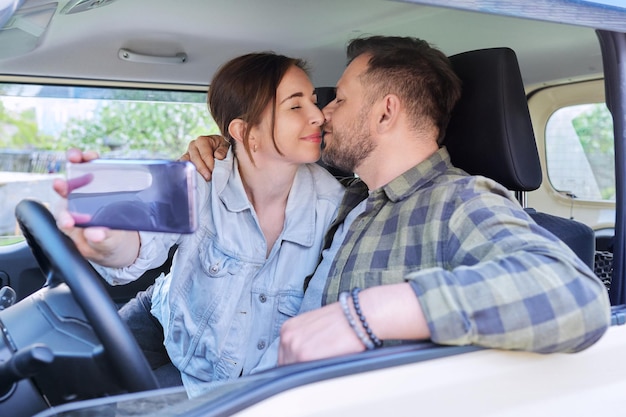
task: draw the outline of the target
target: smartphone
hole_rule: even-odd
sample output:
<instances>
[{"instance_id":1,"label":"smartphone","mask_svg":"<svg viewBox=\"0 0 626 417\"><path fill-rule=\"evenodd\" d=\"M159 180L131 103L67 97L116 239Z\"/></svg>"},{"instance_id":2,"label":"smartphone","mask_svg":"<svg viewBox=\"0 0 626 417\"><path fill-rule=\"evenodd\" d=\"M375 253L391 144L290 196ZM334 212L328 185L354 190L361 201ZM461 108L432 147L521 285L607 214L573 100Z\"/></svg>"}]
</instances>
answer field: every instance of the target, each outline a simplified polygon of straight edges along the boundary
<instances>
[{"instance_id":1,"label":"smartphone","mask_svg":"<svg viewBox=\"0 0 626 417\"><path fill-rule=\"evenodd\" d=\"M116 229L175 233L192 233L197 229L198 221L196 178L196 169L192 163L184 161L125 159L98 159L84 163L67 163L66 168L66 176L68 184L68 210L74 219L76 225L81 227L100 226Z\"/></svg>"}]
</instances>

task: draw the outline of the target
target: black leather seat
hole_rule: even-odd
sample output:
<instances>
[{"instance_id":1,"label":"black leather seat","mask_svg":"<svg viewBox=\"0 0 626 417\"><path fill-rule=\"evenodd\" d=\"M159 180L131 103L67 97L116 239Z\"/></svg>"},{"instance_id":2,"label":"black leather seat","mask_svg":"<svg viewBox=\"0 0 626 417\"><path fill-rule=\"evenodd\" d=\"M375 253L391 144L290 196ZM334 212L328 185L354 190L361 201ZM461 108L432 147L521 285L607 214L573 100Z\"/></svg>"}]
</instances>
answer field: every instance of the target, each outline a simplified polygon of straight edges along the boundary
<instances>
[{"instance_id":1,"label":"black leather seat","mask_svg":"<svg viewBox=\"0 0 626 417\"><path fill-rule=\"evenodd\" d=\"M494 179L512 191L520 192L536 190L541 184L542 173L526 97L516 55L513 50L506 48L493 48L462 53L449 57L453 67L463 82L462 96L453 113L443 142L450 154L454 165L472 174L481 175ZM532 218L540 225L561 239L588 265L594 269L595 239L593 230L583 223L527 209Z\"/></svg>"}]
</instances>

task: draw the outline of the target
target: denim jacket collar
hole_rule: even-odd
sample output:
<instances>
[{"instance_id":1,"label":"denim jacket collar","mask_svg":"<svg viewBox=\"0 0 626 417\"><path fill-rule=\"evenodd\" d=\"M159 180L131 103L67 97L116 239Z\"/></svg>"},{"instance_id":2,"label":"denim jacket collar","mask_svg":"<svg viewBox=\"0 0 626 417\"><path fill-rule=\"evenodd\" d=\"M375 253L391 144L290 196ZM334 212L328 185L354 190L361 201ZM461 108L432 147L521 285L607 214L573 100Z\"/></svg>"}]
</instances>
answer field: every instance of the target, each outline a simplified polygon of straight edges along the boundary
<instances>
[{"instance_id":1,"label":"denim jacket collar","mask_svg":"<svg viewBox=\"0 0 626 417\"><path fill-rule=\"evenodd\" d=\"M314 177L308 164L303 164L298 169L288 198L285 216L286 220L280 239L290 241L309 248L314 242L316 214L315 210L317 197L314 192ZM214 189L229 211L236 212L247 210L255 210L248 200L238 168L238 162L230 148L224 160L216 160L213 177ZM227 187L228 181L232 182L231 187Z\"/></svg>"}]
</instances>

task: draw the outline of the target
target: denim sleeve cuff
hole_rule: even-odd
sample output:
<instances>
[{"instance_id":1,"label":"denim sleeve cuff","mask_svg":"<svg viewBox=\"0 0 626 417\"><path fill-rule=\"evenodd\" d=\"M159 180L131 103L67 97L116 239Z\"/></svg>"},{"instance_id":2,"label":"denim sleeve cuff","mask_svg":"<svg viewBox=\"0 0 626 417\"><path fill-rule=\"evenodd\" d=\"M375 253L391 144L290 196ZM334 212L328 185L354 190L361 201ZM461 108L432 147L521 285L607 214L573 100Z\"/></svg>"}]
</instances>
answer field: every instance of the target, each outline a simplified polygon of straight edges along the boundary
<instances>
[{"instance_id":1,"label":"denim sleeve cuff","mask_svg":"<svg viewBox=\"0 0 626 417\"><path fill-rule=\"evenodd\" d=\"M111 285L122 285L127 284L137 279L147 271L161 265L166 261L170 247L176 242L178 235L148 232L139 232L141 243L139 253L133 264L122 268L113 268L105 267L92 263L97 272Z\"/></svg>"}]
</instances>

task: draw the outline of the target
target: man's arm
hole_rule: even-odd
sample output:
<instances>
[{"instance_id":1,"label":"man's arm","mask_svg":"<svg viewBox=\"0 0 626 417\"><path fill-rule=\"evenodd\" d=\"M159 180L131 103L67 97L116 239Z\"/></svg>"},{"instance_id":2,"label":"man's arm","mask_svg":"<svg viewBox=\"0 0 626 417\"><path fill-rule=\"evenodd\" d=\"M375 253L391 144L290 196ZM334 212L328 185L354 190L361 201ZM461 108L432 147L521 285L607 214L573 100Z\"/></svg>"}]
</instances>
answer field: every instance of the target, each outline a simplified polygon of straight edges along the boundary
<instances>
[{"instance_id":1,"label":"man's arm","mask_svg":"<svg viewBox=\"0 0 626 417\"><path fill-rule=\"evenodd\" d=\"M437 343L455 345L472 344L489 347L540 352L575 352L588 347L600 338L610 324L610 305L605 287L569 248L526 218L520 209L504 205L499 198L486 197L461 206L450 222L446 259L447 268L429 268L407 275L408 283L367 289L361 292L362 310L371 328L380 339L431 339ZM348 323L338 303L334 303L287 321L282 328L279 358L281 364L321 358L362 351L365 347Z\"/></svg>"},{"instance_id":2,"label":"man's arm","mask_svg":"<svg viewBox=\"0 0 626 417\"><path fill-rule=\"evenodd\" d=\"M190 142L186 153L181 156L180 160L187 161L191 161L194 165L199 173L208 181L210 180L214 166L215 159L223 160L226 157L230 144L225 138L219 135L208 135L206 136L200 136Z\"/></svg>"},{"instance_id":3,"label":"man's arm","mask_svg":"<svg viewBox=\"0 0 626 417\"><path fill-rule=\"evenodd\" d=\"M513 203L505 203L492 193L466 202L457 209L448 224L449 235L447 251L450 268L435 268L414 272L407 277L420 301L431 330L431 339L437 343L459 345L472 344L489 347L546 353L553 352L575 352L587 348L602 336L610 324L610 304L606 288L590 269L561 241L537 225Z\"/></svg>"}]
</instances>

